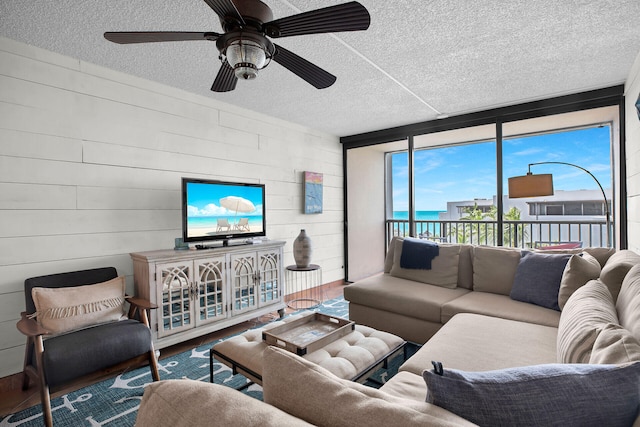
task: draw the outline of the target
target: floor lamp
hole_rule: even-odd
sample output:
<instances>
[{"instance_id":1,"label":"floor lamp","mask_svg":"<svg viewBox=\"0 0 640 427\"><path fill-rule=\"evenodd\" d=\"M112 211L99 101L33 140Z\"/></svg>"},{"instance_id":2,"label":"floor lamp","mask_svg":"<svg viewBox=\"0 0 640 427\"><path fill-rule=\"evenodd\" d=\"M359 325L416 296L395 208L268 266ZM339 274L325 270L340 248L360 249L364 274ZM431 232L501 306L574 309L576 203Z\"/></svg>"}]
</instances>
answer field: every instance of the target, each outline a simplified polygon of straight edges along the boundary
<instances>
[{"instance_id":1,"label":"floor lamp","mask_svg":"<svg viewBox=\"0 0 640 427\"><path fill-rule=\"evenodd\" d=\"M570 166L580 169L590 175L595 181L600 189L604 200L606 221L607 241L607 247L611 247L611 228L609 207L604 189L600 183L592 173L586 169L572 163L548 161L548 162L529 163L528 168L528 173L524 176L512 177L508 179L509 198L535 197L554 195L552 174L541 174L535 175L531 173L531 166L545 164L558 164Z\"/></svg>"}]
</instances>

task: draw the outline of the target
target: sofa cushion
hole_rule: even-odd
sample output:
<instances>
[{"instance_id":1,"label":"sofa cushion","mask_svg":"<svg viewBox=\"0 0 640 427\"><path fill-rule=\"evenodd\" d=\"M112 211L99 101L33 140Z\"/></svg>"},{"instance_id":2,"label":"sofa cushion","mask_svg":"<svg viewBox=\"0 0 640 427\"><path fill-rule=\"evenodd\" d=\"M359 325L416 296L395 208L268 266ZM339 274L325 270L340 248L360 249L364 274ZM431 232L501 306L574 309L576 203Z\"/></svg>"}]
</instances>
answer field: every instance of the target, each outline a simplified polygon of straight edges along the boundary
<instances>
[{"instance_id":1,"label":"sofa cushion","mask_svg":"<svg viewBox=\"0 0 640 427\"><path fill-rule=\"evenodd\" d=\"M344 290L344 296L346 300L358 304L395 313L399 312L404 315L434 322L440 323L442 305L471 291L459 288L451 289L422 283L385 274L379 274L346 286Z\"/></svg>"},{"instance_id":2,"label":"sofa cushion","mask_svg":"<svg viewBox=\"0 0 640 427\"><path fill-rule=\"evenodd\" d=\"M475 371L500 369L504 368L537 364L556 363L556 346L557 328L481 315L464 313L457 315L447 323L409 359L399 368L401 372L407 371L419 376L432 360L441 361L451 368Z\"/></svg>"},{"instance_id":3,"label":"sofa cushion","mask_svg":"<svg viewBox=\"0 0 640 427\"><path fill-rule=\"evenodd\" d=\"M260 427L265 426L310 426L307 422L294 417L275 407L226 386L185 379L175 379L156 382L146 385L137 415L136 422L136 427L181 426L204 426L208 425Z\"/></svg>"},{"instance_id":4,"label":"sofa cushion","mask_svg":"<svg viewBox=\"0 0 640 427\"><path fill-rule=\"evenodd\" d=\"M454 316L460 313L472 313L549 326L557 327L560 317L560 312L532 304L516 301L507 296L491 293L474 291L461 296L444 304L441 309L442 313L441 322L446 323Z\"/></svg>"},{"instance_id":5,"label":"sofa cushion","mask_svg":"<svg viewBox=\"0 0 640 427\"><path fill-rule=\"evenodd\" d=\"M108 368L121 362L144 354L150 351L152 347L151 331L145 324L132 319L127 319L119 322L111 322L90 327L46 339L44 343L43 364L47 373L47 381L50 386L55 386L84 375Z\"/></svg>"},{"instance_id":6,"label":"sofa cushion","mask_svg":"<svg viewBox=\"0 0 640 427\"><path fill-rule=\"evenodd\" d=\"M426 385L422 376L406 371L399 372L389 379L386 380L379 390L396 397L413 400L419 402L424 402L427 391Z\"/></svg>"},{"instance_id":7,"label":"sofa cushion","mask_svg":"<svg viewBox=\"0 0 640 427\"><path fill-rule=\"evenodd\" d=\"M268 347L264 354L263 391L264 401L310 423L320 426L408 425L447 426L473 425L462 418L434 405L409 399L397 398L377 389L365 386L359 383L340 379L324 369L294 354L275 347Z\"/></svg>"},{"instance_id":8,"label":"sofa cushion","mask_svg":"<svg viewBox=\"0 0 640 427\"><path fill-rule=\"evenodd\" d=\"M522 256L519 262L515 275L510 297L515 300L529 303L552 309L559 311L558 300L560 285L564 270L571 255L567 254L549 254L526 251L522 251Z\"/></svg>"},{"instance_id":9,"label":"sofa cushion","mask_svg":"<svg viewBox=\"0 0 640 427\"><path fill-rule=\"evenodd\" d=\"M393 268L393 263L395 251L395 242L398 240L402 240L403 238L398 236L394 236L389 244L386 256L385 258L384 273L390 273L392 266Z\"/></svg>"},{"instance_id":10,"label":"sofa cushion","mask_svg":"<svg viewBox=\"0 0 640 427\"><path fill-rule=\"evenodd\" d=\"M610 292L604 284L597 280L592 280L577 290L568 300L561 314L558 329L557 346L559 363L588 363L590 358L592 349L600 331L608 324L618 324L618 320Z\"/></svg>"},{"instance_id":11,"label":"sofa cushion","mask_svg":"<svg viewBox=\"0 0 640 427\"><path fill-rule=\"evenodd\" d=\"M350 302L349 305L349 318L359 324L365 325L400 336L407 341L418 343L423 343L430 339L442 326L440 322L431 321L408 316L400 313L383 310Z\"/></svg>"},{"instance_id":12,"label":"sofa cushion","mask_svg":"<svg viewBox=\"0 0 640 427\"><path fill-rule=\"evenodd\" d=\"M583 249L583 252L589 253L592 256L597 260L602 268L606 263L611 256L616 253L616 248L596 247L588 247Z\"/></svg>"},{"instance_id":13,"label":"sofa cushion","mask_svg":"<svg viewBox=\"0 0 640 427\"><path fill-rule=\"evenodd\" d=\"M32 289L32 296L36 309L37 321L46 329L54 334L58 334L102 323L121 320L124 315L125 277L121 276L102 283L88 285L53 288L36 287Z\"/></svg>"},{"instance_id":14,"label":"sofa cushion","mask_svg":"<svg viewBox=\"0 0 640 427\"><path fill-rule=\"evenodd\" d=\"M600 332L594 344L590 358L589 363L594 364L619 364L631 362L640 361L640 342L626 329L619 325L607 324Z\"/></svg>"},{"instance_id":15,"label":"sofa cushion","mask_svg":"<svg viewBox=\"0 0 640 427\"><path fill-rule=\"evenodd\" d=\"M460 250L458 272L458 286L469 290L473 289L473 267L472 263L473 249L473 245L467 244L460 244Z\"/></svg>"},{"instance_id":16,"label":"sofa cushion","mask_svg":"<svg viewBox=\"0 0 640 427\"><path fill-rule=\"evenodd\" d=\"M428 368L423 372L428 389L427 402L433 403L480 425L493 426L546 426L555 425L627 427L633 424L640 406L640 362L626 365L599 365L565 364L538 365L487 372L467 372L445 368L441 375Z\"/></svg>"},{"instance_id":17,"label":"sofa cushion","mask_svg":"<svg viewBox=\"0 0 640 427\"><path fill-rule=\"evenodd\" d=\"M394 261L390 273L392 276L443 287L452 288L457 287L458 275L458 269L460 248L458 245L438 246L439 255L432 259L430 269L417 269L403 268L401 263L405 240L395 239Z\"/></svg>"},{"instance_id":18,"label":"sofa cushion","mask_svg":"<svg viewBox=\"0 0 640 427\"><path fill-rule=\"evenodd\" d=\"M635 265L626 275L620 290L620 293L616 302L616 307L620 324L631 332L636 339L640 340L640 265Z\"/></svg>"},{"instance_id":19,"label":"sofa cushion","mask_svg":"<svg viewBox=\"0 0 640 427\"><path fill-rule=\"evenodd\" d=\"M460 250L458 270L458 277L457 286L467 289L473 289L473 276L472 259L473 245L467 244L457 244L439 243L440 246L459 246ZM403 240L403 237L395 236L392 240L389 245L387 254L385 258L384 273L390 273L393 266L393 262L395 253L395 242L398 240Z\"/></svg>"},{"instance_id":20,"label":"sofa cushion","mask_svg":"<svg viewBox=\"0 0 640 427\"><path fill-rule=\"evenodd\" d=\"M473 250L473 290L477 291L495 293L509 296L512 286L516 271L521 257L519 249L484 246L476 246Z\"/></svg>"},{"instance_id":21,"label":"sofa cushion","mask_svg":"<svg viewBox=\"0 0 640 427\"><path fill-rule=\"evenodd\" d=\"M580 287L587 283L588 281L597 279L600 275L601 267L596 258L584 251L582 254L576 254L571 256L563 272L558 295L558 307L562 310L570 296Z\"/></svg>"},{"instance_id":22,"label":"sofa cushion","mask_svg":"<svg viewBox=\"0 0 640 427\"><path fill-rule=\"evenodd\" d=\"M620 250L611 256L603 268L600 275L600 280L607 285L614 301L616 301L622 284L625 277L633 266L640 264L640 256L634 252L629 250Z\"/></svg>"}]
</instances>

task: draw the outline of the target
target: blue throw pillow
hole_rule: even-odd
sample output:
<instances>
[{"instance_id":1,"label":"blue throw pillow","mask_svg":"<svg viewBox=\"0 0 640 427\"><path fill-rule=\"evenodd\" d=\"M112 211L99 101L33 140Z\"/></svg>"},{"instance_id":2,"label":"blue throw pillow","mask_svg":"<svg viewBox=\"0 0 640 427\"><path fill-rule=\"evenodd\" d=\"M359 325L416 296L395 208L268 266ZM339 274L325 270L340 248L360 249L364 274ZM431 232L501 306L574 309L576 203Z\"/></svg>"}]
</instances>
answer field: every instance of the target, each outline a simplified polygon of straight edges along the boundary
<instances>
[{"instance_id":1,"label":"blue throw pillow","mask_svg":"<svg viewBox=\"0 0 640 427\"><path fill-rule=\"evenodd\" d=\"M635 422L640 406L640 362L623 365L550 364L473 373L449 369L439 370L440 375L433 370L425 370L423 374L428 390L426 401L443 408L481 426L532 426L629 427Z\"/></svg>"},{"instance_id":2,"label":"blue throw pillow","mask_svg":"<svg viewBox=\"0 0 640 427\"><path fill-rule=\"evenodd\" d=\"M517 268L510 296L514 300L525 302L560 311L558 303L558 296L563 273L567 263L572 255L570 254L548 254L526 251L522 251L522 255Z\"/></svg>"}]
</instances>

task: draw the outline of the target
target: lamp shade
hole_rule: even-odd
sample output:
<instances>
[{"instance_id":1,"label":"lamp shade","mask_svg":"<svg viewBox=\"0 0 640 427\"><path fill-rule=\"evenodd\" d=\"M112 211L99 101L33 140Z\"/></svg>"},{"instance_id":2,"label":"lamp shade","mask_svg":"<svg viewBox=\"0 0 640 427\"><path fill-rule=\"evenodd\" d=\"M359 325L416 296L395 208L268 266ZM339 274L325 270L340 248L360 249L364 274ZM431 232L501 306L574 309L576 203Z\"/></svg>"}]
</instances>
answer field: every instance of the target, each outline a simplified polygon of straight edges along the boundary
<instances>
[{"instance_id":1,"label":"lamp shade","mask_svg":"<svg viewBox=\"0 0 640 427\"><path fill-rule=\"evenodd\" d=\"M512 177L508 179L509 198L535 197L553 195L554 193L552 175L550 174L540 174L536 175L529 173L527 175L523 176Z\"/></svg>"}]
</instances>

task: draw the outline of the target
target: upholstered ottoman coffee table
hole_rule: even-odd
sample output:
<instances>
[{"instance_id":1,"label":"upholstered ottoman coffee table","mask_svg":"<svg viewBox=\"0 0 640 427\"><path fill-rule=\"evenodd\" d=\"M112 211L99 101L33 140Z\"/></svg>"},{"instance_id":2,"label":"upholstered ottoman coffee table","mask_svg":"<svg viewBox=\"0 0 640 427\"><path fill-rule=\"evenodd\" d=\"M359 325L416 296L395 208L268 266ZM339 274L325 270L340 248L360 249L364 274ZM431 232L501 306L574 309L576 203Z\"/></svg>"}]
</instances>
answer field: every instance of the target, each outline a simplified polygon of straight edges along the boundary
<instances>
[{"instance_id":1,"label":"upholstered ottoman coffee table","mask_svg":"<svg viewBox=\"0 0 640 427\"><path fill-rule=\"evenodd\" d=\"M363 382L380 367L386 367L388 360L392 357L402 352L406 360L406 341L397 336L362 325L355 325L355 329L343 336L314 351L302 356L306 359L323 367L342 379ZM234 375L239 374L258 384L262 384L263 353L268 345L263 339L263 331L268 330L299 319L310 312L305 312L291 316L256 329L252 329L215 344L210 351L210 381L214 382L214 358L232 369Z\"/></svg>"}]
</instances>

